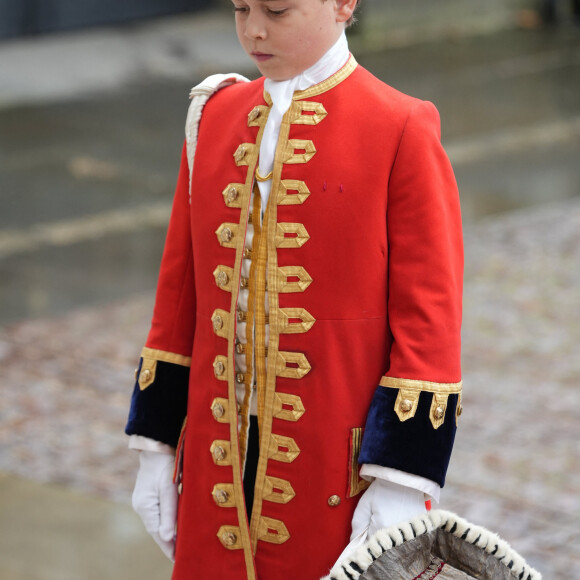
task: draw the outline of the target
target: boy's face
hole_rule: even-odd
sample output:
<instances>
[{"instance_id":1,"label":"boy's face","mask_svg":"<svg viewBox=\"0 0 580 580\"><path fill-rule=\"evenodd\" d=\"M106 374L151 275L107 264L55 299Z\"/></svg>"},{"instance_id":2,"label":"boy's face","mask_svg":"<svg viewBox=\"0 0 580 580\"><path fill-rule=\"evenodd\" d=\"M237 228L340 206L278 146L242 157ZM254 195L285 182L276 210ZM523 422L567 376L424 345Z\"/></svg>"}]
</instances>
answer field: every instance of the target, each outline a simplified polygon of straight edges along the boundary
<instances>
[{"instance_id":1,"label":"boy's face","mask_svg":"<svg viewBox=\"0 0 580 580\"><path fill-rule=\"evenodd\" d=\"M233 0L237 35L242 46L264 76L276 81L287 80L299 74L313 65L329 50L339 37L352 11L348 4L356 4L349 0Z\"/></svg>"}]
</instances>

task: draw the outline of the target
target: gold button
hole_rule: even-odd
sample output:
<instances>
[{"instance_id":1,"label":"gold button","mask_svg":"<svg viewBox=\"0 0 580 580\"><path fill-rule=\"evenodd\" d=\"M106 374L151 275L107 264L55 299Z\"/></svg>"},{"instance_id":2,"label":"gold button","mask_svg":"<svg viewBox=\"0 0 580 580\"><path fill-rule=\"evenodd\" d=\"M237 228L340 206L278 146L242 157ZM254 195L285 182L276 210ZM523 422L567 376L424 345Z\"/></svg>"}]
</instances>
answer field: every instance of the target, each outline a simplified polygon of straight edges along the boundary
<instances>
[{"instance_id":1,"label":"gold button","mask_svg":"<svg viewBox=\"0 0 580 580\"><path fill-rule=\"evenodd\" d=\"M233 186L228 189L226 196L227 194L227 202L232 203L236 201L239 195L239 193L237 189Z\"/></svg>"},{"instance_id":2,"label":"gold button","mask_svg":"<svg viewBox=\"0 0 580 580\"><path fill-rule=\"evenodd\" d=\"M236 377L236 381L240 384L243 384L245 381L245 375L242 373L237 373Z\"/></svg>"},{"instance_id":3,"label":"gold button","mask_svg":"<svg viewBox=\"0 0 580 580\"><path fill-rule=\"evenodd\" d=\"M253 122L260 117L261 113L260 109L259 108L255 108L249 113L248 118L249 123Z\"/></svg>"},{"instance_id":4,"label":"gold button","mask_svg":"<svg viewBox=\"0 0 580 580\"><path fill-rule=\"evenodd\" d=\"M222 271L219 271L216 277L216 281L218 285L218 286L222 287L227 285L229 281L229 278L226 272Z\"/></svg>"},{"instance_id":5,"label":"gold button","mask_svg":"<svg viewBox=\"0 0 580 580\"><path fill-rule=\"evenodd\" d=\"M341 498L337 495L332 495L328 500L328 505L332 507L334 507L338 506L341 502Z\"/></svg>"},{"instance_id":6,"label":"gold button","mask_svg":"<svg viewBox=\"0 0 580 580\"><path fill-rule=\"evenodd\" d=\"M218 360L214 364L214 369L215 375L219 377L220 376L225 372L225 366L223 362Z\"/></svg>"},{"instance_id":7,"label":"gold button","mask_svg":"<svg viewBox=\"0 0 580 580\"><path fill-rule=\"evenodd\" d=\"M463 408L461 404L460 403L457 409L457 416L461 416L462 412L463 412Z\"/></svg>"},{"instance_id":8,"label":"gold button","mask_svg":"<svg viewBox=\"0 0 580 580\"><path fill-rule=\"evenodd\" d=\"M178 494L181 495L183 491L183 484L181 483L179 483L177 490L178 490Z\"/></svg>"},{"instance_id":9,"label":"gold button","mask_svg":"<svg viewBox=\"0 0 580 580\"><path fill-rule=\"evenodd\" d=\"M150 370L149 369L145 369L141 372L140 379L143 382L148 382L151 378L152 374Z\"/></svg>"},{"instance_id":10,"label":"gold button","mask_svg":"<svg viewBox=\"0 0 580 580\"><path fill-rule=\"evenodd\" d=\"M216 315L213 319L213 326L214 330L218 331L222 329L223 327L223 320L221 316L220 315Z\"/></svg>"},{"instance_id":11,"label":"gold button","mask_svg":"<svg viewBox=\"0 0 580 580\"><path fill-rule=\"evenodd\" d=\"M247 317L247 313L243 311L239 310L237 312L237 321L241 323L244 322L246 322Z\"/></svg>"},{"instance_id":12,"label":"gold button","mask_svg":"<svg viewBox=\"0 0 580 580\"><path fill-rule=\"evenodd\" d=\"M223 461L226 457L226 452L224 448L220 446L216 446L214 449L213 454L216 461Z\"/></svg>"},{"instance_id":13,"label":"gold button","mask_svg":"<svg viewBox=\"0 0 580 580\"><path fill-rule=\"evenodd\" d=\"M248 216L248 224L252 224L253 222L253 215L251 212Z\"/></svg>"},{"instance_id":14,"label":"gold button","mask_svg":"<svg viewBox=\"0 0 580 580\"><path fill-rule=\"evenodd\" d=\"M223 405L219 403L216 402L212 407L212 413L214 417L214 418L219 419L223 417L225 413L225 409Z\"/></svg>"},{"instance_id":15,"label":"gold button","mask_svg":"<svg viewBox=\"0 0 580 580\"><path fill-rule=\"evenodd\" d=\"M221 231L220 236L220 238L222 242L227 243L231 241L233 237L233 233L231 229L227 227L226 227Z\"/></svg>"},{"instance_id":16,"label":"gold button","mask_svg":"<svg viewBox=\"0 0 580 580\"><path fill-rule=\"evenodd\" d=\"M229 499L229 495L225 490L221 489L217 489L214 494L215 501L219 504L223 504L227 503Z\"/></svg>"},{"instance_id":17,"label":"gold button","mask_svg":"<svg viewBox=\"0 0 580 580\"><path fill-rule=\"evenodd\" d=\"M241 162L244 158L245 157L247 152L246 148L242 145L240 145L234 154L234 158L237 163Z\"/></svg>"},{"instance_id":18,"label":"gold button","mask_svg":"<svg viewBox=\"0 0 580 580\"><path fill-rule=\"evenodd\" d=\"M405 414L406 413L410 412L413 406L413 402L408 399L405 399L401 401L400 406L401 412L402 410Z\"/></svg>"},{"instance_id":19,"label":"gold button","mask_svg":"<svg viewBox=\"0 0 580 580\"><path fill-rule=\"evenodd\" d=\"M435 409L434 414L435 419L439 420L443 418L445 413L445 411L443 407L439 406Z\"/></svg>"},{"instance_id":20,"label":"gold button","mask_svg":"<svg viewBox=\"0 0 580 580\"><path fill-rule=\"evenodd\" d=\"M249 285L249 280L246 278L241 277L240 286L243 289L247 289Z\"/></svg>"},{"instance_id":21,"label":"gold button","mask_svg":"<svg viewBox=\"0 0 580 580\"><path fill-rule=\"evenodd\" d=\"M237 540L237 535L232 532L225 532L222 536L222 541L225 546L233 546L236 544Z\"/></svg>"},{"instance_id":22,"label":"gold button","mask_svg":"<svg viewBox=\"0 0 580 580\"><path fill-rule=\"evenodd\" d=\"M240 354L244 354L245 348L243 344L238 342L236 345L235 350L236 348L236 353L242 355Z\"/></svg>"},{"instance_id":23,"label":"gold button","mask_svg":"<svg viewBox=\"0 0 580 580\"><path fill-rule=\"evenodd\" d=\"M243 254L243 258L246 259L251 259L252 255L252 250L249 248L244 248Z\"/></svg>"}]
</instances>

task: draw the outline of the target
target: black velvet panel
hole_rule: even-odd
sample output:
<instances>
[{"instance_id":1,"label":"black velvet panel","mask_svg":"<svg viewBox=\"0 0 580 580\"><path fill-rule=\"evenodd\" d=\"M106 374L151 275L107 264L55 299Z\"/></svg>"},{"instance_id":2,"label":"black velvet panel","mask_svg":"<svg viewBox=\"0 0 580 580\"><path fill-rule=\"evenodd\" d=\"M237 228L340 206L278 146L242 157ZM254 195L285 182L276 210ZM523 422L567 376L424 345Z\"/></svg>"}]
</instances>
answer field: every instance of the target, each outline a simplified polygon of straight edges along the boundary
<instances>
[{"instance_id":1,"label":"black velvet panel","mask_svg":"<svg viewBox=\"0 0 580 580\"><path fill-rule=\"evenodd\" d=\"M186 415L189 377L189 368L181 365L158 361L154 382L142 391L137 382L133 392L128 422L124 431L129 435L141 435L167 444L173 447L177 446L183 422ZM142 359L139 364L138 376L141 370Z\"/></svg>"},{"instance_id":2,"label":"black velvet panel","mask_svg":"<svg viewBox=\"0 0 580 580\"><path fill-rule=\"evenodd\" d=\"M424 477L436 482L443 487L454 441L456 429L455 411L459 395L449 395L444 423L438 429L434 429L429 416L433 395L424 391L420 396L417 411L414 417L402 423L395 412L395 403L398 393L397 389L379 386L376 391L368 414L359 459L360 463L374 464L399 470Z\"/></svg>"}]
</instances>

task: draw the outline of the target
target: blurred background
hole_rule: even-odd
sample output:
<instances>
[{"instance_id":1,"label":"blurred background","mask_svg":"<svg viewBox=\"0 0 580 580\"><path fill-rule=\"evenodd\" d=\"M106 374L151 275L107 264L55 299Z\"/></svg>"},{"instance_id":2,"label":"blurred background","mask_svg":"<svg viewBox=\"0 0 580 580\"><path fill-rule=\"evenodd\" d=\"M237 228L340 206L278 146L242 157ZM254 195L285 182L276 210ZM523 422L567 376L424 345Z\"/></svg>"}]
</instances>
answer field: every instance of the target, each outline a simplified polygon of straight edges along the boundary
<instances>
[{"instance_id":1,"label":"blurred background","mask_svg":"<svg viewBox=\"0 0 580 580\"><path fill-rule=\"evenodd\" d=\"M237 45L230 5L224 0L0 0L0 580L169 579L170 565L142 529L129 504L137 460L123 434L136 362L148 328L157 274L181 151L189 88L214 71L257 75ZM572 0L363 0L358 25L350 31L351 48L360 63L395 88L435 103L441 113L444 144L455 169L461 193L466 250L464 337L464 410L441 506L499 533L548 578L580 578L580 242L580 2Z\"/></svg>"}]
</instances>

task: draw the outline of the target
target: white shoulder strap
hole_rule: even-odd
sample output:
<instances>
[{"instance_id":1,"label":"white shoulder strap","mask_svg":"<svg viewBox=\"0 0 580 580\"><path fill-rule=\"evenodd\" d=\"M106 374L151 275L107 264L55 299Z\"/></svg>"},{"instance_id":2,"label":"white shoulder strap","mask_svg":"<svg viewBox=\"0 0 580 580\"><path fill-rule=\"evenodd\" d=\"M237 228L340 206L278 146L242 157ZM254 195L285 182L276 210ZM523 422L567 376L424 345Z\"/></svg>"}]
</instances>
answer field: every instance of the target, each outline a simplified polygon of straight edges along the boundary
<instances>
[{"instance_id":1,"label":"white shoulder strap","mask_svg":"<svg viewBox=\"0 0 580 580\"><path fill-rule=\"evenodd\" d=\"M207 77L204 81L193 88L190 93L191 102L188 111L185 129L187 154L189 170L189 191L191 200L191 185L194 159L198 136L198 132L199 124L204 106L212 95L221 89L238 82L249 82L249 79L241 75L234 73L228 74L218 74Z\"/></svg>"}]
</instances>

